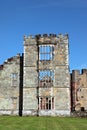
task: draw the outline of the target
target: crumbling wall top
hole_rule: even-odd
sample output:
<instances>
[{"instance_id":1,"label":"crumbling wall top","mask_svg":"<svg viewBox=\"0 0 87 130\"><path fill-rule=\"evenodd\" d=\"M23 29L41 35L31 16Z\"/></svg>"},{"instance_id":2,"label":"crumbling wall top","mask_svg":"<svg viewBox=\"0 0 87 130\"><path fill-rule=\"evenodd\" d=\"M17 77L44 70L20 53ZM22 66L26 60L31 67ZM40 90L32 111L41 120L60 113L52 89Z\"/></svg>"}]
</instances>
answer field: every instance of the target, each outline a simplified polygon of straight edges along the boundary
<instances>
[{"instance_id":1,"label":"crumbling wall top","mask_svg":"<svg viewBox=\"0 0 87 130\"><path fill-rule=\"evenodd\" d=\"M3 70L4 65L0 65L0 70Z\"/></svg>"},{"instance_id":2,"label":"crumbling wall top","mask_svg":"<svg viewBox=\"0 0 87 130\"><path fill-rule=\"evenodd\" d=\"M72 75L81 75L85 73L86 75L87 73L87 69L82 69L80 74L80 70L72 70Z\"/></svg>"},{"instance_id":3,"label":"crumbling wall top","mask_svg":"<svg viewBox=\"0 0 87 130\"><path fill-rule=\"evenodd\" d=\"M20 54L17 54L16 56L8 58L8 59L4 61L5 62L1 65L0 66L0 70L3 70L5 66L5 65L13 63L14 61L18 61L16 60L20 58Z\"/></svg>"},{"instance_id":4,"label":"crumbling wall top","mask_svg":"<svg viewBox=\"0 0 87 130\"><path fill-rule=\"evenodd\" d=\"M80 70L72 70L72 73L76 74L80 74Z\"/></svg>"},{"instance_id":5,"label":"crumbling wall top","mask_svg":"<svg viewBox=\"0 0 87 130\"><path fill-rule=\"evenodd\" d=\"M38 35L32 36L33 35L27 36L29 37L24 36L24 45L34 44L38 44L36 43L41 44L49 44L62 43L68 43L68 38L69 40L68 34L62 35L64 34L55 35L57 34L48 34L50 35L46 34L42 34L44 35L39 34Z\"/></svg>"},{"instance_id":6,"label":"crumbling wall top","mask_svg":"<svg viewBox=\"0 0 87 130\"><path fill-rule=\"evenodd\" d=\"M86 73L87 75L87 69L82 69L82 74Z\"/></svg>"}]
</instances>

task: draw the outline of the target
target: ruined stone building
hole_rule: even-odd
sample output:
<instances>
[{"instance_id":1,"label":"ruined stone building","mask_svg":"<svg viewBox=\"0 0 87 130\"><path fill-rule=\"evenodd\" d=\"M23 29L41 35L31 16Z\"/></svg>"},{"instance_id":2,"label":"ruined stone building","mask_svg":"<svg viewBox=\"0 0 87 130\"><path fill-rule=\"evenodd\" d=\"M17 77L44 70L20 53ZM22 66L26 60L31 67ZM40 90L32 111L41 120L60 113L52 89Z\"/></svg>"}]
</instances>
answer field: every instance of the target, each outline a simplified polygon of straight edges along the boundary
<instances>
[{"instance_id":1,"label":"ruined stone building","mask_svg":"<svg viewBox=\"0 0 87 130\"><path fill-rule=\"evenodd\" d=\"M69 66L69 39L67 33L66 35L58 34L60 35L51 34L49 35L45 34L43 35L30 36L28 37L24 36L24 51L22 56L19 54L13 57L6 60L3 64L4 65L0 65L0 115L21 115L19 116L26 115L48 116L60 116L58 115L70 116L71 109L72 110L78 110L78 106L79 104L79 109L87 109L86 90L87 92L87 71L83 69L83 73L81 74L77 71L73 71L70 77Z\"/></svg>"},{"instance_id":2,"label":"ruined stone building","mask_svg":"<svg viewBox=\"0 0 87 130\"><path fill-rule=\"evenodd\" d=\"M49 36L45 34L46 35L40 36L42 35L38 35L35 37L24 37L24 54L23 79L23 115L37 115L35 114L42 115L70 115L70 77L69 72L68 53L68 35L62 36L64 35L58 35L58 36L50 34Z\"/></svg>"},{"instance_id":3,"label":"ruined stone building","mask_svg":"<svg viewBox=\"0 0 87 130\"><path fill-rule=\"evenodd\" d=\"M72 102L71 100L72 111L85 111L86 110L87 112L87 69L82 69L82 70L81 74L79 70L73 70L71 76L71 96Z\"/></svg>"}]
</instances>

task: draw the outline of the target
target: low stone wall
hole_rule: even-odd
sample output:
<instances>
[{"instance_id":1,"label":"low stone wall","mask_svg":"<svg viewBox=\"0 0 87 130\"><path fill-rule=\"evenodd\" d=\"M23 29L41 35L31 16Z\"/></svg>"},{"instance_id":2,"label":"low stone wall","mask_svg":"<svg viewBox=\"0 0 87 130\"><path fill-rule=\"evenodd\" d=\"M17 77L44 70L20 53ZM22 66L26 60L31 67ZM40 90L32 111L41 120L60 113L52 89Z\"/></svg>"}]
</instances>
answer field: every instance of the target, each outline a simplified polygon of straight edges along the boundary
<instances>
[{"instance_id":1,"label":"low stone wall","mask_svg":"<svg viewBox=\"0 0 87 130\"><path fill-rule=\"evenodd\" d=\"M19 111L17 110L14 111L10 110L0 110L0 115L6 115L10 116L13 115L18 116L19 115Z\"/></svg>"},{"instance_id":2,"label":"low stone wall","mask_svg":"<svg viewBox=\"0 0 87 130\"><path fill-rule=\"evenodd\" d=\"M70 111L64 110L60 111L62 110L38 110L40 111L36 110L23 110L23 116L61 116L59 117L64 116L70 116Z\"/></svg>"},{"instance_id":3,"label":"low stone wall","mask_svg":"<svg viewBox=\"0 0 87 130\"><path fill-rule=\"evenodd\" d=\"M70 111L66 110L40 110L39 112L39 116L70 116Z\"/></svg>"},{"instance_id":4,"label":"low stone wall","mask_svg":"<svg viewBox=\"0 0 87 130\"><path fill-rule=\"evenodd\" d=\"M71 112L71 116L74 117L87 117L87 111L73 111L75 112Z\"/></svg>"}]
</instances>

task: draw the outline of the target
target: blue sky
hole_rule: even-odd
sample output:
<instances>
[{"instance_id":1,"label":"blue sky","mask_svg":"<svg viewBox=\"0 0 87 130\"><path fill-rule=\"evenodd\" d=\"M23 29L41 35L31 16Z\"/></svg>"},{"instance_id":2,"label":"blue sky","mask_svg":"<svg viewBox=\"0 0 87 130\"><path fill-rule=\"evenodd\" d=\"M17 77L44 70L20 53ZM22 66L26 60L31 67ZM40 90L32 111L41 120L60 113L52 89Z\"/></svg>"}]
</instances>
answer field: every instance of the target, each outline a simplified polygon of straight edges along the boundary
<instances>
[{"instance_id":1,"label":"blue sky","mask_svg":"<svg viewBox=\"0 0 87 130\"><path fill-rule=\"evenodd\" d=\"M69 35L69 41L70 55L69 53L70 61L70 70L75 69L87 68L87 59L86 55L87 51L87 0L0 0L0 64L1 64L8 58L14 56L18 53L22 53L23 51L23 36L25 35L29 35L42 34L46 33L48 34L53 33L57 34L61 33L64 34L68 33Z\"/></svg>"}]
</instances>

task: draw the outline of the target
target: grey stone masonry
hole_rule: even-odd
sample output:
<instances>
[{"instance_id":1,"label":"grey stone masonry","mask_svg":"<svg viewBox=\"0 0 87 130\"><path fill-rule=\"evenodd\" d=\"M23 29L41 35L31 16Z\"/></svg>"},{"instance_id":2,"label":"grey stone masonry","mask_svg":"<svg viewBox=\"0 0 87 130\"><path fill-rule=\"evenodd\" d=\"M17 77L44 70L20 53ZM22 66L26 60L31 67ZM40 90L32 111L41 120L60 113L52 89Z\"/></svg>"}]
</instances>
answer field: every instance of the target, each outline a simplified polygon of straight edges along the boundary
<instances>
[{"instance_id":1,"label":"grey stone masonry","mask_svg":"<svg viewBox=\"0 0 87 130\"><path fill-rule=\"evenodd\" d=\"M42 36L43 35L30 36L28 37L24 36L24 73L23 80L24 78L23 87L23 115L41 115L39 116L50 115L54 116L59 115L66 115L70 116L70 83L69 64L69 54L68 37L67 33L66 35L59 34L58 36L54 34L50 34L50 35L45 34ZM51 85L50 82L48 87L48 80L46 80L46 73L53 73L50 78L52 78L53 77ZM46 54L49 58L51 55L52 59L47 59ZM49 52L49 48L54 50ZM39 78L43 77L42 80ZM43 74L45 76L42 76L42 72ZM47 48L48 50L48 51L46 50ZM45 55L45 60L44 58ZM41 49L42 47L42 51ZM52 55L51 53L52 51Z\"/></svg>"},{"instance_id":2,"label":"grey stone masonry","mask_svg":"<svg viewBox=\"0 0 87 130\"><path fill-rule=\"evenodd\" d=\"M24 51L22 56L19 54L6 60L1 66L0 64L0 115L10 115L29 116L29 115L33 116L37 115L38 116L68 116L76 114L81 113L83 116L87 111L87 69L82 69L82 73L81 74L79 70L73 70L71 74L70 75L69 68L69 39L68 34L62 35L64 34L55 35L57 34L48 34L50 35L44 34L43 35L37 34L39 35L24 37L23 46L24 44Z\"/></svg>"},{"instance_id":3,"label":"grey stone masonry","mask_svg":"<svg viewBox=\"0 0 87 130\"><path fill-rule=\"evenodd\" d=\"M17 56L10 58L5 61L3 65L0 66L0 114L9 115L19 115L19 92L20 76L20 55L17 55Z\"/></svg>"},{"instance_id":4,"label":"grey stone masonry","mask_svg":"<svg viewBox=\"0 0 87 130\"><path fill-rule=\"evenodd\" d=\"M47 35L47 34L42 35L38 34L38 35L28 37L24 36L24 53L22 56L19 54L13 57L6 60L3 64L4 65L0 65L0 115L14 115L27 116L31 115L46 116L70 116L71 101L70 92L71 94L70 83L69 60L69 38L67 34L63 35L61 34L57 35L55 34L51 34Z\"/></svg>"}]
</instances>

